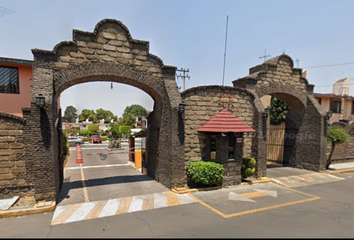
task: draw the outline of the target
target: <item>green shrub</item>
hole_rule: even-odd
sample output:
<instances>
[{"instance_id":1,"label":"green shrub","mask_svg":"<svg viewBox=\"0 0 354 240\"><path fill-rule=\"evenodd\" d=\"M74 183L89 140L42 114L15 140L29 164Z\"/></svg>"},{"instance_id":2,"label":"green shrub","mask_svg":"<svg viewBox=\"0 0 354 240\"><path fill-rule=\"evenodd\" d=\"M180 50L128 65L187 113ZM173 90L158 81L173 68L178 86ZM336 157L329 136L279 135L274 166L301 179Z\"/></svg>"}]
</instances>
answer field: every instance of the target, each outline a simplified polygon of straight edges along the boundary
<instances>
[{"instance_id":1,"label":"green shrub","mask_svg":"<svg viewBox=\"0 0 354 240\"><path fill-rule=\"evenodd\" d=\"M62 148L63 152L63 155L68 155L69 149L68 135L64 132L63 133L63 137L62 135L63 143L63 150Z\"/></svg>"},{"instance_id":2,"label":"green shrub","mask_svg":"<svg viewBox=\"0 0 354 240\"><path fill-rule=\"evenodd\" d=\"M217 185L221 183L223 178L223 172L224 170L222 165L218 163L212 162L198 161L200 162L191 162L187 164L187 173L190 178L196 183L200 183L201 184L210 186L215 185Z\"/></svg>"},{"instance_id":3,"label":"green shrub","mask_svg":"<svg viewBox=\"0 0 354 240\"><path fill-rule=\"evenodd\" d=\"M84 142L88 142L89 140L89 138L87 137L85 137L83 138Z\"/></svg>"},{"instance_id":4,"label":"green shrub","mask_svg":"<svg viewBox=\"0 0 354 240\"><path fill-rule=\"evenodd\" d=\"M108 140L107 139L107 137L103 136L101 136L101 140L104 141Z\"/></svg>"},{"instance_id":5,"label":"green shrub","mask_svg":"<svg viewBox=\"0 0 354 240\"><path fill-rule=\"evenodd\" d=\"M248 177L252 176L255 172L255 168L256 160L254 158L248 157L249 158L244 158L242 159L241 176L243 180L247 178Z\"/></svg>"}]
</instances>

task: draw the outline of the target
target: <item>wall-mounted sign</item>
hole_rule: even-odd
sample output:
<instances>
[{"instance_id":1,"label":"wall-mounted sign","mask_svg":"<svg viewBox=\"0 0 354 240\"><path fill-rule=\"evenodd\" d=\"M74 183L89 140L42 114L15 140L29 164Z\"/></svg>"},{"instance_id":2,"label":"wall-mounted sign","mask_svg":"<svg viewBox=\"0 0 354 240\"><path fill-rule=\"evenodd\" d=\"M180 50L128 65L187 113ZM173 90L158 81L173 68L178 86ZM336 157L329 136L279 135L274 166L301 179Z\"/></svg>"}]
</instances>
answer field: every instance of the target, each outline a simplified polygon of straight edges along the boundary
<instances>
[{"instance_id":1,"label":"wall-mounted sign","mask_svg":"<svg viewBox=\"0 0 354 240\"><path fill-rule=\"evenodd\" d=\"M236 138L236 143L242 143L242 138Z\"/></svg>"}]
</instances>

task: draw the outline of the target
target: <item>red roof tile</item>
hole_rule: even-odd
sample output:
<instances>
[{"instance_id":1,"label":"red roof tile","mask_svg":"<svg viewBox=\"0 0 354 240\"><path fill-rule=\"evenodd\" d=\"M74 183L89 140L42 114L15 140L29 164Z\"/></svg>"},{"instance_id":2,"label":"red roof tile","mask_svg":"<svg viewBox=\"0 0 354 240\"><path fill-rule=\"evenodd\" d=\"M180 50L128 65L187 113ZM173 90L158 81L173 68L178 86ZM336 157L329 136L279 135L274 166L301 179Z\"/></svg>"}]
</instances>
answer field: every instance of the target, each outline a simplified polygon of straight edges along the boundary
<instances>
[{"instance_id":1,"label":"red roof tile","mask_svg":"<svg viewBox=\"0 0 354 240\"><path fill-rule=\"evenodd\" d=\"M201 127L198 130L198 132L216 132L220 133L235 132L255 132L255 130L230 113L230 112L225 109L223 109L220 111L215 115L206 123Z\"/></svg>"}]
</instances>

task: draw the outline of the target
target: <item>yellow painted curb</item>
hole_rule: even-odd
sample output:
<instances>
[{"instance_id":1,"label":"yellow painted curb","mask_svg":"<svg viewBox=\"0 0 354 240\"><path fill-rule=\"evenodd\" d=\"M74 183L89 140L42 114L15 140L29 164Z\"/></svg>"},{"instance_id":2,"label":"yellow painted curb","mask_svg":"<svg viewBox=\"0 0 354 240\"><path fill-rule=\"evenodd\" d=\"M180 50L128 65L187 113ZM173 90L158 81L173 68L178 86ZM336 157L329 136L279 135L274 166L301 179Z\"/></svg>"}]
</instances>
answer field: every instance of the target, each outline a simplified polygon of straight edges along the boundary
<instances>
[{"instance_id":1,"label":"yellow painted curb","mask_svg":"<svg viewBox=\"0 0 354 240\"><path fill-rule=\"evenodd\" d=\"M256 180L247 182L241 182L241 185L250 185L254 184L263 183L271 182L271 179L266 177L263 177Z\"/></svg>"},{"instance_id":2,"label":"yellow painted curb","mask_svg":"<svg viewBox=\"0 0 354 240\"><path fill-rule=\"evenodd\" d=\"M197 188L189 189L184 187L182 188L174 187L170 190L173 192L179 194L183 194L193 192L202 191L215 190L220 189L223 187L221 186L216 186L214 187L201 188Z\"/></svg>"},{"instance_id":3,"label":"yellow painted curb","mask_svg":"<svg viewBox=\"0 0 354 240\"><path fill-rule=\"evenodd\" d=\"M20 209L16 210L0 211L0 219L5 218L22 216L36 214L41 213L54 211L56 207L56 203L54 201L52 202L48 202L43 204L46 205L50 205L42 207L38 204L35 205L35 207L31 208Z\"/></svg>"},{"instance_id":4,"label":"yellow painted curb","mask_svg":"<svg viewBox=\"0 0 354 240\"><path fill-rule=\"evenodd\" d=\"M346 168L348 169L334 170L329 170L321 171L321 173L335 174L339 174L346 173L354 172L354 168Z\"/></svg>"}]
</instances>

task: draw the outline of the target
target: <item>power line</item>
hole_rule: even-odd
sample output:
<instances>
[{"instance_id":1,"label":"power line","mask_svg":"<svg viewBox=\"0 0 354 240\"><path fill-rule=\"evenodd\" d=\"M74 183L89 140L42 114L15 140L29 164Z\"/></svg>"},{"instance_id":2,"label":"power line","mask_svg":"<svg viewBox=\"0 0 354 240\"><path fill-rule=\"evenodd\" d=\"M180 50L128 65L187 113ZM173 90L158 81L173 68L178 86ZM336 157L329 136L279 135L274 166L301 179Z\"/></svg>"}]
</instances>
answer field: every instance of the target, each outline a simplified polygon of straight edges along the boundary
<instances>
[{"instance_id":1,"label":"power line","mask_svg":"<svg viewBox=\"0 0 354 240\"><path fill-rule=\"evenodd\" d=\"M317 66L303 67L301 68L307 68L305 69L314 68L327 67L338 66L343 65L347 65L354 64L354 62L350 62L346 63L338 63L334 64L322 65Z\"/></svg>"}]
</instances>

